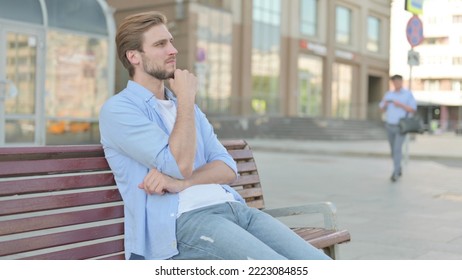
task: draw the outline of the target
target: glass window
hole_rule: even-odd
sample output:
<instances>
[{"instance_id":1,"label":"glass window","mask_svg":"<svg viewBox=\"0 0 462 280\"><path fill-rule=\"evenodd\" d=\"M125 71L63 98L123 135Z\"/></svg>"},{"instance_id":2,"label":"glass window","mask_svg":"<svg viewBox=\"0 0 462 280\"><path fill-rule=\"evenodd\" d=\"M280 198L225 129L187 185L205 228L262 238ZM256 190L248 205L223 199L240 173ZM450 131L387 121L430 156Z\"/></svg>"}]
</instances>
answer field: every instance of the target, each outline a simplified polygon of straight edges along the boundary
<instances>
[{"instance_id":1,"label":"glass window","mask_svg":"<svg viewBox=\"0 0 462 280\"><path fill-rule=\"evenodd\" d=\"M80 141L88 143L99 143L97 124L99 111L102 105L109 96L108 81L108 42L106 38L98 38L61 31L51 30L47 33L48 41L46 62L47 66L47 75L45 87L46 93L45 99L47 124L47 144L62 143L76 143Z\"/></svg>"},{"instance_id":2,"label":"glass window","mask_svg":"<svg viewBox=\"0 0 462 280\"><path fill-rule=\"evenodd\" d=\"M12 115L31 115L35 114L35 106L36 102L35 98L36 88L36 77L37 67L36 63L37 57L37 39L35 36L12 32L8 32L6 38L8 47L6 53L7 60L6 71L6 78L12 82L16 86L15 93L11 97L6 99L4 104L6 113Z\"/></svg>"},{"instance_id":3,"label":"glass window","mask_svg":"<svg viewBox=\"0 0 462 280\"><path fill-rule=\"evenodd\" d=\"M304 35L313 36L317 36L318 16L317 18L318 12L318 0L300 0L300 32Z\"/></svg>"},{"instance_id":4,"label":"glass window","mask_svg":"<svg viewBox=\"0 0 462 280\"><path fill-rule=\"evenodd\" d=\"M452 90L455 91L460 92L462 88L461 85L462 85L462 81L453 81L452 84Z\"/></svg>"},{"instance_id":5,"label":"glass window","mask_svg":"<svg viewBox=\"0 0 462 280\"><path fill-rule=\"evenodd\" d=\"M45 0L48 10L49 26L52 27L60 28L97 34L107 35L108 31L106 21L106 17L101 8L100 4L94 0L81 0L77 1L73 0Z\"/></svg>"},{"instance_id":6,"label":"glass window","mask_svg":"<svg viewBox=\"0 0 462 280\"><path fill-rule=\"evenodd\" d=\"M339 43L347 45L351 44L351 23L352 17L351 19L352 14L351 10L345 7L340 6L336 6L336 42Z\"/></svg>"},{"instance_id":7,"label":"glass window","mask_svg":"<svg viewBox=\"0 0 462 280\"><path fill-rule=\"evenodd\" d=\"M0 0L0 18L3 18L18 21L38 24L43 25L43 19L42 10L38 0Z\"/></svg>"},{"instance_id":8,"label":"glass window","mask_svg":"<svg viewBox=\"0 0 462 280\"><path fill-rule=\"evenodd\" d=\"M462 56L456 56L452 58L452 64L455 65L462 65Z\"/></svg>"},{"instance_id":9,"label":"glass window","mask_svg":"<svg viewBox=\"0 0 462 280\"><path fill-rule=\"evenodd\" d=\"M440 81L438 80L425 80L424 83L424 90L427 91L439 91L440 89Z\"/></svg>"},{"instance_id":10,"label":"glass window","mask_svg":"<svg viewBox=\"0 0 462 280\"><path fill-rule=\"evenodd\" d=\"M332 108L332 116L338 118L350 119L351 109L352 85L353 71L353 67L350 65L338 63L334 63L333 68L332 93L332 98L331 102Z\"/></svg>"},{"instance_id":11,"label":"glass window","mask_svg":"<svg viewBox=\"0 0 462 280\"><path fill-rule=\"evenodd\" d=\"M197 44L195 68L199 83L199 89L197 98L197 102L202 109L208 113L213 112L224 114L230 113L231 97L231 69L232 63L231 59L232 49L232 15L229 11L215 9L207 7L201 7L201 12L197 15L198 19L197 37L198 39Z\"/></svg>"},{"instance_id":12,"label":"glass window","mask_svg":"<svg viewBox=\"0 0 462 280\"><path fill-rule=\"evenodd\" d=\"M301 116L321 116L322 110L322 81L323 63L322 58L316 56L306 55L300 55L298 60L299 76L299 82L298 113Z\"/></svg>"},{"instance_id":13,"label":"glass window","mask_svg":"<svg viewBox=\"0 0 462 280\"><path fill-rule=\"evenodd\" d=\"M208 7L212 7L220 9L223 9L231 12L232 0L197 0L197 3L201 4Z\"/></svg>"},{"instance_id":14,"label":"glass window","mask_svg":"<svg viewBox=\"0 0 462 280\"><path fill-rule=\"evenodd\" d=\"M371 51L372 52L379 52L380 42L380 35L381 23L379 19L375 17L371 16L368 17L367 28L368 31L367 36L367 50Z\"/></svg>"},{"instance_id":15,"label":"glass window","mask_svg":"<svg viewBox=\"0 0 462 280\"><path fill-rule=\"evenodd\" d=\"M456 24L462 23L462 15L453 15L453 23L458 23Z\"/></svg>"},{"instance_id":16,"label":"glass window","mask_svg":"<svg viewBox=\"0 0 462 280\"><path fill-rule=\"evenodd\" d=\"M253 3L253 24L252 47L252 98L251 105L255 113L260 114L275 114L279 113L279 86L280 64L280 41L281 33L280 29L281 7L280 0L255 0Z\"/></svg>"}]
</instances>

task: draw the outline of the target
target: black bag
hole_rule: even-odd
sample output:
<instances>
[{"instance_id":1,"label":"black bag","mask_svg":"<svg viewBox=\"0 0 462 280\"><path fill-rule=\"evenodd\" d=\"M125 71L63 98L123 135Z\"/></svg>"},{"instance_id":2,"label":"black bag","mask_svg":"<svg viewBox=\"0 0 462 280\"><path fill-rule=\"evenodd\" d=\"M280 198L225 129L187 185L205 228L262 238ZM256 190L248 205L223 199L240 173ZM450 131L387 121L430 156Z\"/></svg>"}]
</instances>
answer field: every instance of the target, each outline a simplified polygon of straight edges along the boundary
<instances>
[{"instance_id":1,"label":"black bag","mask_svg":"<svg viewBox=\"0 0 462 280\"><path fill-rule=\"evenodd\" d=\"M423 121L420 116L416 115L411 116L409 117L407 113L405 117L400 119L399 124L400 131L402 134L411 133L422 133L425 131L425 127Z\"/></svg>"}]
</instances>

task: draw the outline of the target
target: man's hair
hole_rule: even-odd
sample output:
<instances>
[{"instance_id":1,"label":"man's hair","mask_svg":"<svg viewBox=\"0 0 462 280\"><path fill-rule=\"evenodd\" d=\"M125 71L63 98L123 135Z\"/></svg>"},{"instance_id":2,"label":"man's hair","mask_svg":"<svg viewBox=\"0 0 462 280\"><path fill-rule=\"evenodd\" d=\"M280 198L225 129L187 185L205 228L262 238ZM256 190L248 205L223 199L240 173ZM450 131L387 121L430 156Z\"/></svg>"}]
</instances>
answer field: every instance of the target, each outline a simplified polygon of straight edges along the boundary
<instances>
[{"instance_id":1,"label":"man's hair","mask_svg":"<svg viewBox=\"0 0 462 280\"><path fill-rule=\"evenodd\" d=\"M150 12L137 13L124 18L119 27L115 38L118 56L124 67L128 70L130 77L134 77L134 68L126 56L126 51L133 50L143 51L142 47L144 39L143 34L152 27L161 24L167 25L167 20L166 16L159 12L155 11L148 11Z\"/></svg>"},{"instance_id":2,"label":"man's hair","mask_svg":"<svg viewBox=\"0 0 462 280\"><path fill-rule=\"evenodd\" d=\"M397 80L403 80L403 77L400 75L397 74L390 77L390 78L392 81Z\"/></svg>"}]
</instances>

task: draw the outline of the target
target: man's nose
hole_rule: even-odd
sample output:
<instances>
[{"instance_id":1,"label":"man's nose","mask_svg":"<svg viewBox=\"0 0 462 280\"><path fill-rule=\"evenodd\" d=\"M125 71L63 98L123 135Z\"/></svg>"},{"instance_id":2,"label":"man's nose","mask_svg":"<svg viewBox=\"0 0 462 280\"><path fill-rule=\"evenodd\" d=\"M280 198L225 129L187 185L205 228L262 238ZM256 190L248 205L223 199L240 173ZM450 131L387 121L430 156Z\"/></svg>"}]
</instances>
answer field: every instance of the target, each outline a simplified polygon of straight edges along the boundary
<instances>
[{"instance_id":1,"label":"man's nose","mask_svg":"<svg viewBox=\"0 0 462 280\"><path fill-rule=\"evenodd\" d=\"M178 51L171 42L169 45L169 51L168 49L169 54L177 54L178 52Z\"/></svg>"}]
</instances>

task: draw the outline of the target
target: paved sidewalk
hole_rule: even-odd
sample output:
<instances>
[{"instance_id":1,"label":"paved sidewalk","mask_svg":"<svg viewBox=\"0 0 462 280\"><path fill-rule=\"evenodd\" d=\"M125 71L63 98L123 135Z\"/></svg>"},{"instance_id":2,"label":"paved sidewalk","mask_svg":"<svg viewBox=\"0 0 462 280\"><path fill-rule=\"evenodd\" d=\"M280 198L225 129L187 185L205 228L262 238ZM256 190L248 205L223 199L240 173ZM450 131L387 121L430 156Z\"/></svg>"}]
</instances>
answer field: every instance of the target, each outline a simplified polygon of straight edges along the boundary
<instances>
[{"instance_id":1,"label":"paved sidewalk","mask_svg":"<svg viewBox=\"0 0 462 280\"><path fill-rule=\"evenodd\" d=\"M340 259L433 259L442 260L451 259L462 260L462 164L453 163L462 163L462 136L450 135L419 135L409 144L410 160L403 168L403 177L393 184L389 178L392 166L387 141L338 142L248 139L249 143L254 151L265 195L265 205L270 208L299 205L309 202L330 201L336 205L339 228L349 229L352 236L352 242L340 245ZM319 217L309 217L309 223L320 223ZM449 160L452 164L445 164Z\"/></svg>"},{"instance_id":2,"label":"paved sidewalk","mask_svg":"<svg viewBox=\"0 0 462 280\"><path fill-rule=\"evenodd\" d=\"M331 155L360 156L381 156L390 157L390 150L388 142L384 140L360 141L315 141L311 140L303 141L299 140L273 139L247 139L252 148L259 150L275 151L318 154ZM458 136L453 133L449 134L435 135L421 134L423 135L415 135L414 139L409 138L408 145L408 153L410 158L423 159L462 159L462 136ZM402 150L406 151L406 142Z\"/></svg>"}]
</instances>

